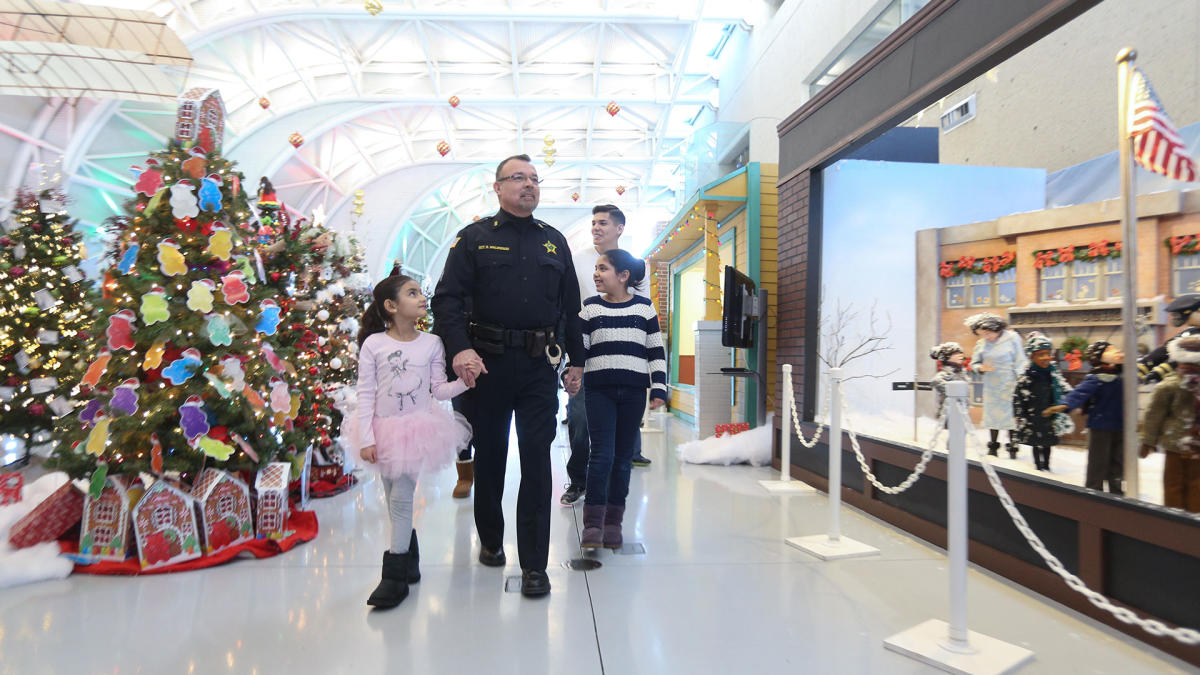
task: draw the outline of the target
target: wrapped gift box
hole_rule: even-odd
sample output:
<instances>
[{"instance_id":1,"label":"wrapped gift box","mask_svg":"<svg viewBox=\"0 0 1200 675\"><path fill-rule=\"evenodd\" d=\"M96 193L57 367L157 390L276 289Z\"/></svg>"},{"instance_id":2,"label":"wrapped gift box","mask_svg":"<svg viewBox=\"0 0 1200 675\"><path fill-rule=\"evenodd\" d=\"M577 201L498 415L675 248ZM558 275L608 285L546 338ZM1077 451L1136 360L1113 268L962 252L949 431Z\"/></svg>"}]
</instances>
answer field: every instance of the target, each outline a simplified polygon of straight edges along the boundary
<instances>
[{"instance_id":1,"label":"wrapped gift box","mask_svg":"<svg viewBox=\"0 0 1200 675\"><path fill-rule=\"evenodd\" d=\"M16 548L24 548L43 542L56 540L73 526L80 522L83 512L84 494L70 482L67 482L15 524L10 531L9 542Z\"/></svg>"}]
</instances>

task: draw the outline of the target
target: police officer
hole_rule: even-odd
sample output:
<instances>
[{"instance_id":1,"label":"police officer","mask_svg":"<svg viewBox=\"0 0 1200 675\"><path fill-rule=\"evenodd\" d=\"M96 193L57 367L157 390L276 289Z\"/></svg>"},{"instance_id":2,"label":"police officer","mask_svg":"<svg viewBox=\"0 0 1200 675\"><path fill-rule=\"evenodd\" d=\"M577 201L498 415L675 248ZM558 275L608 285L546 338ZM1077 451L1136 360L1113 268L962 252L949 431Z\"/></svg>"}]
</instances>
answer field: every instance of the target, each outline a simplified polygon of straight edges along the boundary
<instances>
[{"instance_id":1,"label":"police officer","mask_svg":"<svg viewBox=\"0 0 1200 675\"><path fill-rule=\"evenodd\" d=\"M562 341L573 365L585 362L579 319L580 299L572 258L564 235L532 216L540 198L539 179L528 155L517 155L500 162L493 187L501 208L494 216L478 220L459 231L451 247L432 302L435 331L442 339L456 375L476 387L468 393L467 410L474 431L475 463L475 519L481 546L479 561L486 566L504 566L502 501L510 423L515 412L520 458L521 480L518 497L516 527L524 596L541 596L551 589L546 572L550 530L551 502L550 446L557 430L557 364L562 355L555 332L561 320L565 334ZM564 378L568 393L577 392L582 380L582 367L571 367Z\"/></svg>"},{"instance_id":2,"label":"police officer","mask_svg":"<svg viewBox=\"0 0 1200 675\"><path fill-rule=\"evenodd\" d=\"M1184 330L1139 360L1138 365L1139 377L1146 383L1157 383L1173 372L1174 367L1168 360L1167 345L1182 337L1200 335L1200 311L1200 293L1179 294L1166 308L1174 326L1188 326Z\"/></svg>"}]
</instances>

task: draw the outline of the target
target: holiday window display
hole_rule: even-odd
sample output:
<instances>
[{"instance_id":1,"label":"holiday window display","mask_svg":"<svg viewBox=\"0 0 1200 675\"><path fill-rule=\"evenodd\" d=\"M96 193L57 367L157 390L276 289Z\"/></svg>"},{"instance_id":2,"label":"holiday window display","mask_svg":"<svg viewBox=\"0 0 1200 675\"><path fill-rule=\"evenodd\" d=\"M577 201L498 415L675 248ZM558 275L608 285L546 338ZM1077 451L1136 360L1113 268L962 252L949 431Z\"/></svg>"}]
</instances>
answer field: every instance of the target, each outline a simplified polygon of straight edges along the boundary
<instances>
[{"instance_id":1,"label":"holiday window display","mask_svg":"<svg viewBox=\"0 0 1200 675\"><path fill-rule=\"evenodd\" d=\"M295 415L293 406L268 408L264 398L297 395L293 366L277 355L272 336L258 330L267 301L276 301L270 289L261 284L256 219L234 165L214 152L204 153L204 167L197 166L199 141L191 149L176 145L152 157L157 178L125 205L126 215L114 221L109 260L120 261L106 273L105 294L96 304L96 319L88 333L95 338L81 352L83 366L74 381L76 399L83 405L78 416L65 419L54 430L59 443L52 461L75 478L87 475L102 461L114 475L141 472L172 475L190 483L204 466L229 469L255 469L287 450L279 438ZM212 116L219 108L215 93L203 95L199 110L206 129L220 131ZM206 210L199 209L199 190L219 191L220 199L209 193ZM203 187L191 183L184 165L205 176ZM190 107L185 95L180 114ZM219 133L211 147L220 148Z\"/></svg>"},{"instance_id":2,"label":"holiday window display","mask_svg":"<svg viewBox=\"0 0 1200 675\"><path fill-rule=\"evenodd\" d=\"M64 208L62 195L47 189L39 193L21 192L0 237L0 429L0 435L9 436L25 447L53 429L56 418L73 410L69 394L76 383L71 376L88 335L88 326L92 320L94 291L80 270L79 234Z\"/></svg>"}]
</instances>

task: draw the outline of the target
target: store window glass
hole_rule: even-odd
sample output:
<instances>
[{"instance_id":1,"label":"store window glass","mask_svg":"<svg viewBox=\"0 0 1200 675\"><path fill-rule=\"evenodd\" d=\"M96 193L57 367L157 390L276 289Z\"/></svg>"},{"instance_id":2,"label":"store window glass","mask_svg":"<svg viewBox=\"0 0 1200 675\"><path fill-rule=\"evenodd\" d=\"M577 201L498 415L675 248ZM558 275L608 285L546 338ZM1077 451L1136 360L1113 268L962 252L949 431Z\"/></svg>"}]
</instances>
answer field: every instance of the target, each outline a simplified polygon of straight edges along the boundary
<instances>
[{"instance_id":1,"label":"store window glass","mask_svg":"<svg viewBox=\"0 0 1200 675\"><path fill-rule=\"evenodd\" d=\"M1171 260L1172 267L1173 289L1174 294L1191 293L1200 292L1200 253L1196 254L1173 256Z\"/></svg>"},{"instance_id":2,"label":"store window glass","mask_svg":"<svg viewBox=\"0 0 1200 675\"><path fill-rule=\"evenodd\" d=\"M947 308L961 308L966 306L966 282L964 276L959 276L946 279L945 284L946 301L945 302Z\"/></svg>"},{"instance_id":3,"label":"store window glass","mask_svg":"<svg viewBox=\"0 0 1200 675\"><path fill-rule=\"evenodd\" d=\"M1009 306L1016 303L1016 276L1017 269L1014 267L1007 270L995 274L996 300L996 304L1000 306Z\"/></svg>"},{"instance_id":4,"label":"store window glass","mask_svg":"<svg viewBox=\"0 0 1200 675\"><path fill-rule=\"evenodd\" d=\"M987 307L992 305L992 276L989 272L980 274L970 274L968 279L970 306L975 307Z\"/></svg>"},{"instance_id":5,"label":"store window glass","mask_svg":"<svg viewBox=\"0 0 1200 675\"><path fill-rule=\"evenodd\" d=\"M1040 272L1040 300L1044 302L1066 301L1066 279L1067 267L1062 265L1043 268Z\"/></svg>"}]
</instances>

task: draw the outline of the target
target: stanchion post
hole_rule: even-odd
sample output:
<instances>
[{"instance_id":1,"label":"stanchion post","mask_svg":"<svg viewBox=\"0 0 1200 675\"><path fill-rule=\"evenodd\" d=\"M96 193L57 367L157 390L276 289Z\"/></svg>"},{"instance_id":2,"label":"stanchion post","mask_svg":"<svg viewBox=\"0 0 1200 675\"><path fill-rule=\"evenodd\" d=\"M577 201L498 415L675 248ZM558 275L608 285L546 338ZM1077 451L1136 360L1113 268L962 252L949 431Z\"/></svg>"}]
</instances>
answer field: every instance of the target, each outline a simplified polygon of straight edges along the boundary
<instances>
[{"instance_id":1,"label":"stanchion post","mask_svg":"<svg viewBox=\"0 0 1200 675\"><path fill-rule=\"evenodd\" d=\"M785 494L806 493L815 494L815 489L803 483L793 480L790 475L791 459L791 438L794 421L792 416L794 393L792 378L792 364L782 364L782 419L780 443L781 447L781 459L780 476L778 480L759 480L760 485L769 492L773 494Z\"/></svg>"},{"instance_id":2,"label":"stanchion post","mask_svg":"<svg viewBox=\"0 0 1200 675\"><path fill-rule=\"evenodd\" d=\"M829 375L831 383L830 420L829 425L828 494L829 498L828 533L828 540L835 544L840 541L840 521L842 474L841 468L842 450L841 402L842 368L830 368Z\"/></svg>"},{"instance_id":3,"label":"stanchion post","mask_svg":"<svg viewBox=\"0 0 1200 675\"><path fill-rule=\"evenodd\" d=\"M787 543L823 560L828 560L876 555L879 549L840 535L842 434L842 402L841 389L843 372L841 368L832 368L828 371L831 382L830 418L829 422L828 495L829 499L828 532L824 535L816 535L786 539Z\"/></svg>"},{"instance_id":4,"label":"stanchion post","mask_svg":"<svg viewBox=\"0 0 1200 675\"><path fill-rule=\"evenodd\" d=\"M950 618L948 634L949 648L953 651L970 651L967 623L967 600L966 593L967 571L967 509L967 467L965 453L966 425L962 415L966 408L968 386L966 382L948 382L946 389L946 402L948 413L948 437L947 498L948 514L947 539L950 585Z\"/></svg>"},{"instance_id":5,"label":"stanchion post","mask_svg":"<svg viewBox=\"0 0 1200 675\"><path fill-rule=\"evenodd\" d=\"M931 619L886 639L884 643L886 648L947 671L958 673L1010 673L1034 657L1032 651L968 630L966 601L968 530L966 439L966 406L968 387L966 382L948 382L946 388L946 406L948 423L947 458L947 550L950 590L949 622Z\"/></svg>"}]
</instances>

